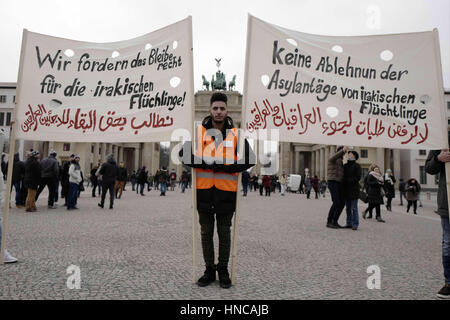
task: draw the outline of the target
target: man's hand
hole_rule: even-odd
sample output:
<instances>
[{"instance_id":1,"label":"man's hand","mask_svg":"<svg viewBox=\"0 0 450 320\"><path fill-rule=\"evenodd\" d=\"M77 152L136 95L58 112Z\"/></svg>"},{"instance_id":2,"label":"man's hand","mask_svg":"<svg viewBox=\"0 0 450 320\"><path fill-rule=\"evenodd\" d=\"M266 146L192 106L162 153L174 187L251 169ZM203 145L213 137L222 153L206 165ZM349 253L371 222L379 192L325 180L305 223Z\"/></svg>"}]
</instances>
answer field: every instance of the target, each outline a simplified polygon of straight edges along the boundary
<instances>
[{"instance_id":1,"label":"man's hand","mask_svg":"<svg viewBox=\"0 0 450 320\"><path fill-rule=\"evenodd\" d=\"M445 163L446 162L450 162L450 149L443 149L437 157L438 160Z\"/></svg>"}]
</instances>

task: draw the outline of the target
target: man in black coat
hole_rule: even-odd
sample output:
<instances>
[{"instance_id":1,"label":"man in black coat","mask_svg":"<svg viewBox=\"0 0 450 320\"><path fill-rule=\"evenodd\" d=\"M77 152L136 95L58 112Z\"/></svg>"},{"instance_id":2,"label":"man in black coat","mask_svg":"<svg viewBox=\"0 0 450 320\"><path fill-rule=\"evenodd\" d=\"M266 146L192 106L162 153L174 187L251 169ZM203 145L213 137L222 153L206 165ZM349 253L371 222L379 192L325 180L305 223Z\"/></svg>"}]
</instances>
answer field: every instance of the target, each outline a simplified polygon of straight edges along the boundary
<instances>
[{"instance_id":1,"label":"man in black coat","mask_svg":"<svg viewBox=\"0 0 450 320\"><path fill-rule=\"evenodd\" d=\"M26 200L26 212L33 212L37 211L35 203L35 199L37 191L38 186L40 182L41 173L41 169L39 161L40 157L39 152L35 150L31 154L27 160L25 164L25 183L28 189L28 192Z\"/></svg>"},{"instance_id":2,"label":"man in black coat","mask_svg":"<svg viewBox=\"0 0 450 320\"><path fill-rule=\"evenodd\" d=\"M352 150L347 153L348 158L347 162L344 166L343 185L343 190L346 208L347 216L347 220L345 228L351 228L356 231L359 225L358 206L358 202L360 187L359 182L361 178L362 173L361 166L356 162L359 158L359 154L355 151Z\"/></svg>"},{"instance_id":3,"label":"man in black coat","mask_svg":"<svg viewBox=\"0 0 450 320\"><path fill-rule=\"evenodd\" d=\"M71 162L75 160L75 154L71 154L70 156L70 160L65 162L64 163L62 167L61 174L62 198L63 196L65 201L64 206L67 206L67 200L69 192L69 170Z\"/></svg>"},{"instance_id":4,"label":"man in black coat","mask_svg":"<svg viewBox=\"0 0 450 320\"><path fill-rule=\"evenodd\" d=\"M26 196L24 197L25 190L21 190L25 188L24 182L25 172L25 163L19 159L19 153L17 152L14 156L14 160L12 178L11 191L14 185L16 194L15 197L16 208L22 208L25 204L25 200Z\"/></svg>"},{"instance_id":5,"label":"man in black coat","mask_svg":"<svg viewBox=\"0 0 450 320\"><path fill-rule=\"evenodd\" d=\"M437 297L444 299L450 299L450 228L448 202L447 185L445 164L450 161L450 150L445 149L443 150L433 150L429 152L425 165L426 173L434 175L439 174L439 184L437 200L438 209L436 214L440 215L442 230L442 258L444 273L445 283L442 289L438 292ZM449 144L450 142L450 136L449 138Z\"/></svg>"},{"instance_id":6,"label":"man in black coat","mask_svg":"<svg viewBox=\"0 0 450 320\"><path fill-rule=\"evenodd\" d=\"M118 175L118 167L116 163L112 154L107 157L107 162L103 163L103 164L99 172L100 175L102 175L102 191L101 202L97 204L99 207L104 208L105 197L107 192L109 191L110 197L110 204L109 208L113 210L114 198L114 187L117 175Z\"/></svg>"},{"instance_id":7,"label":"man in black coat","mask_svg":"<svg viewBox=\"0 0 450 320\"><path fill-rule=\"evenodd\" d=\"M36 201L43 190L47 185L49 191L48 202L48 209L55 209L56 207L54 204L56 188L57 178L58 180L59 168L58 161L56 158L57 153L53 149L50 153L48 158L44 159L40 162L41 168L41 180L36 196Z\"/></svg>"}]
</instances>

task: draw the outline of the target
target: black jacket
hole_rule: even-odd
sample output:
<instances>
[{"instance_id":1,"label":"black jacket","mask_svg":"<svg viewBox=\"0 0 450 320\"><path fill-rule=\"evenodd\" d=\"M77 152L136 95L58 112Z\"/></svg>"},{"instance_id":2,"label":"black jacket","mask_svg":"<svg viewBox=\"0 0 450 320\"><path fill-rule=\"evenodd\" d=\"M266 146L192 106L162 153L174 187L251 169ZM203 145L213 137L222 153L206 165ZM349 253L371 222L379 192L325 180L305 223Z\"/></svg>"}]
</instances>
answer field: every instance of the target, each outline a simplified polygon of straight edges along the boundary
<instances>
[{"instance_id":1,"label":"black jacket","mask_svg":"<svg viewBox=\"0 0 450 320\"><path fill-rule=\"evenodd\" d=\"M447 217L449 216L448 203L447 193L446 178L445 163L439 161L437 158L441 150L433 150L429 152L425 165L425 169L427 173L432 175L439 174L439 186L437 199L438 209L437 213L441 216Z\"/></svg>"},{"instance_id":2,"label":"black jacket","mask_svg":"<svg viewBox=\"0 0 450 320\"><path fill-rule=\"evenodd\" d=\"M102 181L103 185L112 184L114 184L117 176L118 176L118 167L113 159L108 159L107 162L103 163L101 168L99 172L102 176Z\"/></svg>"},{"instance_id":3,"label":"black jacket","mask_svg":"<svg viewBox=\"0 0 450 320\"><path fill-rule=\"evenodd\" d=\"M43 178L52 178L56 179L58 178L59 170L58 160L53 156L49 156L49 157L41 161L40 166L41 164L41 171L42 169L41 176Z\"/></svg>"},{"instance_id":4,"label":"black jacket","mask_svg":"<svg viewBox=\"0 0 450 320\"><path fill-rule=\"evenodd\" d=\"M383 187L378 181L375 177L370 174L366 177L367 192L368 196L368 203L376 205L384 203L383 198L382 191Z\"/></svg>"},{"instance_id":5,"label":"black jacket","mask_svg":"<svg viewBox=\"0 0 450 320\"><path fill-rule=\"evenodd\" d=\"M361 166L355 161L348 161L344 166L343 184L344 196L344 200L355 200L359 198L360 185L359 182L361 178L362 173Z\"/></svg>"},{"instance_id":6,"label":"black jacket","mask_svg":"<svg viewBox=\"0 0 450 320\"><path fill-rule=\"evenodd\" d=\"M386 176L384 176L384 188L385 194L387 198L395 198L395 185L394 185L396 181L395 177L393 175L389 176L393 183L391 184L386 178Z\"/></svg>"},{"instance_id":7,"label":"black jacket","mask_svg":"<svg viewBox=\"0 0 450 320\"><path fill-rule=\"evenodd\" d=\"M37 190L38 186L40 182L41 174L41 168L40 164L35 157L30 156L27 160L25 164L25 180L24 180L26 187L35 190Z\"/></svg>"},{"instance_id":8,"label":"black jacket","mask_svg":"<svg viewBox=\"0 0 450 320\"><path fill-rule=\"evenodd\" d=\"M21 162L18 154L15 154L14 156L14 160L12 178L12 182L13 184L20 181L24 179L25 173L25 164L22 160Z\"/></svg>"},{"instance_id":9,"label":"black jacket","mask_svg":"<svg viewBox=\"0 0 450 320\"><path fill-rule=\"evenodd\" d=\"M127 172L126 168L123 168L119 167L118 170L117 180L120 181L126 181L127 179Z\"/></svg>"},{"instance_id":10,"label":"black jacket","mask_svg":"<svg viewBox=\"0 0 450 320\"><path fill-rule=\"evenodd\" d=\"M137 180L138 184L143 184L147 183L148 177L148 172L143 169L139 170L138 173Z\"/></svg>"},{"instance_id":11,"label":"black jacket","mask_svg":"<svg viewBox=\"0 0 450 320\"><path fill-rule=\"evenodd\" d=\"M235 163L230 165L211 163L213 164L208 164L202 159L198 159L192 152L192 142L186 142L182 150L180 150L179 155L184 165L194 168L209 169L215 172L235 173L244 171L255 165L255 155L253 151L250 147L247 140L245 140L245 163ZM227 213L234 212L236 207L236 192L224 191L213 187L209 189L197 189L197 209L199 212L214 213ZM226 130L234 128L233 120L227 116L222 133L223 141L226 136ZM202 122L203 127L207 130L213 127L211 116L207 116ZM236 155L239 147L235 146ZM185 153L184 150L191 151Z\"/></svg>"}]
</instances>

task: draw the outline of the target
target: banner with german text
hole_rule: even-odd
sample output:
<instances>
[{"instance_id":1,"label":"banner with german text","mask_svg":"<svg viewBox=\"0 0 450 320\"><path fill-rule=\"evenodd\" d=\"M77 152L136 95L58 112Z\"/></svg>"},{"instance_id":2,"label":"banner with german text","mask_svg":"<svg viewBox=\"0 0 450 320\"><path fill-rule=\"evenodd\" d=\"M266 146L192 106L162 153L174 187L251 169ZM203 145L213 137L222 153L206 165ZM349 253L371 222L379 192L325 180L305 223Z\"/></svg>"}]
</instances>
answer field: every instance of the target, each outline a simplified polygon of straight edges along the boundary
<instances>
[{"instance_id":1,"label":"banner with german text","mask_svg":"<svg viewBox=\"0 0 450 320\"><path fill-rule=\"evenodd\" d=\"M437 31L386 35L337 37L307 34L272 25L249 15L247 36L246 78L243 113L243 126L253 138L258 139L262 130L278 129L279 141L358 146L421 149L438 149L447 146L447 118L443 100L442 74Z\"/></svg>"},{"instance_id":2,"label":"banner with german text","mask_svg":"<svg viewBox=\"0 0 450 320\"><path fill-rule=\"evenodd\" d=\"M30 140L81 142L126 142L169 141L173 128L185 128L190 131L192 124L192 88L191 83L192 67L192 21L190 16L181 21L135 39L111 43L91 43L53 37L35 33L25 30L22 51L15 122L16 138Z\"/></svg>"}]
</instances>

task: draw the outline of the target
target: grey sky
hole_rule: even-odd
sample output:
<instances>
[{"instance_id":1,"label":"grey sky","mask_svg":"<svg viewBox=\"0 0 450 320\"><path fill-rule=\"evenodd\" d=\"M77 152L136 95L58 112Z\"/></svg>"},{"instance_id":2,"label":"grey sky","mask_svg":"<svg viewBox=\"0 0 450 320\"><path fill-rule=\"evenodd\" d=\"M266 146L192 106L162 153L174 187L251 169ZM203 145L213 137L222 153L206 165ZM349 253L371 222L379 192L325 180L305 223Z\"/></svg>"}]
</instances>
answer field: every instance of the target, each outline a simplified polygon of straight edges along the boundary
<instances>
[{"instance_id":1,"label":"grey sky","mask_svg":"<svg viewBox=\"0 0 450 320\"><path fill-rule=\"evenodd\" d=\"M201 77L203 73L209 81L217 69L214 58L222 58L221 70L227 74L227 80L231 80L232 75L237 74L236 89L242 92L244 72L247 18L247 12L268 22L294 30L322 35L360 35L425 31L435 28L439 30L444 82L444 87L450 88L450 0L348 0L246 1L242 0L220 1L194 1L92 0L74 0L70 1L50 0L29 1L25 0L0 0L0 82L16 82L21 42L22 29L26 28L31 31L72 39L95 42L109 42L123 40L139 36L180 20L191 14L193 18L194 64L195 90L201 89ZM374 14L367 11L370 6L379 8L379 29L376 22L369 24Z\"/></svg>"}]
</instances>

